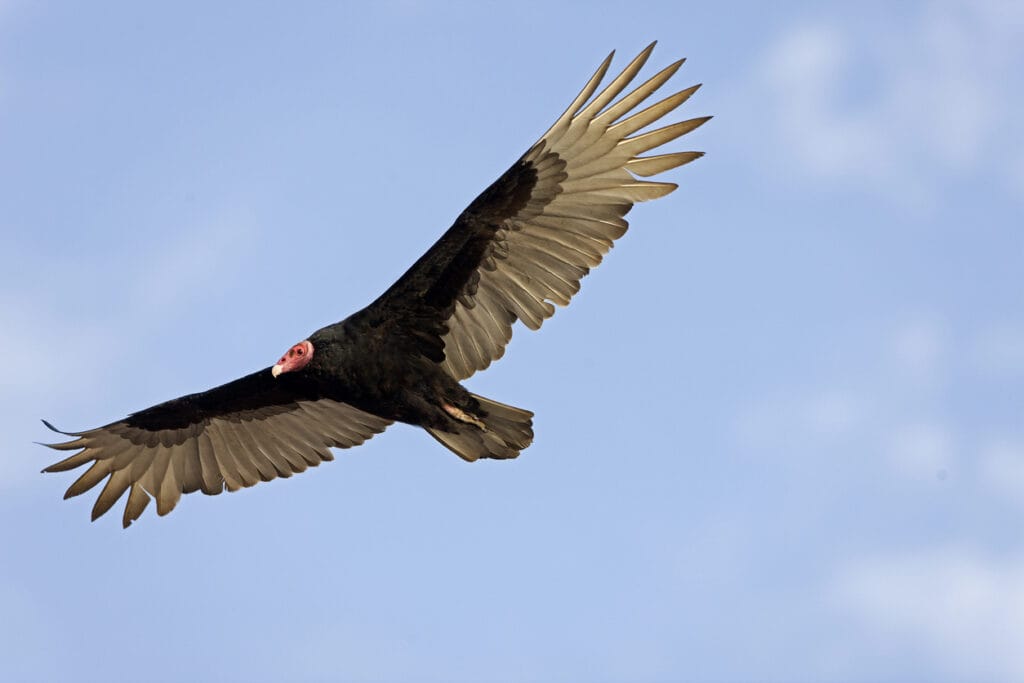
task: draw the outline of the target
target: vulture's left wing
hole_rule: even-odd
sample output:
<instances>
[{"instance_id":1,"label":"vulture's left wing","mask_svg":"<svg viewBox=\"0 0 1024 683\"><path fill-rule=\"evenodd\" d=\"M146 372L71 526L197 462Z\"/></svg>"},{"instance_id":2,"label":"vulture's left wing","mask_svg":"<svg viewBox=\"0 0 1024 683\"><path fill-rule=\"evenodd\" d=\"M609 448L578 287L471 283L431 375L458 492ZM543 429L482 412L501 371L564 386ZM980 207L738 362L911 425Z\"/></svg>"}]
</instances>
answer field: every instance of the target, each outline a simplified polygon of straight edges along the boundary
<instances>
[{"instance_id":1,"label":"vulture's left wing","mask_svg":"<svg viewBox=\"0 0 1024 683\"><path fill-rule=\"evenodd\" d=\"M619 97L642 68L654 47L652 43L605 88L595 95L612 59L610 54L566 111L536 144L464 211L449 230L397 282L364 312L380 320L396 321L412 349L442 364L455 379L464 379L502 356L517 318L533 330L554 313L554 304L567 305L579 288L580 279L596 266L628 227L624 217L636 202L659 198L676 189L676 184L638 180L677 167L702 156L701 152L676 152L644 157L640 156L697 128L711 117L694 118L642 133L638 133L685 102L700 86L689 87L641 110L635 110L676 72L684 60L671 64L627 94Z\"/></svg>"}]
</instances>

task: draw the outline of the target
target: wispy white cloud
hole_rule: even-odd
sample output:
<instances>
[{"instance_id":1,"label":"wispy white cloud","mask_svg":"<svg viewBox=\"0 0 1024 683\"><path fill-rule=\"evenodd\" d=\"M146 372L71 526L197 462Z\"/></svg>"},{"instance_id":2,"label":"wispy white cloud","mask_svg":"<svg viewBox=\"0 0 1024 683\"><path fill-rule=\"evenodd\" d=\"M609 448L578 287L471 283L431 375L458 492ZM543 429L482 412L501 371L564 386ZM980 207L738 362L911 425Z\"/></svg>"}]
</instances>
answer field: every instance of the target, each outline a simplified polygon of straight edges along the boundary
<instances>
[{"instance_id":1,"label":"wispy white cloud","mask_svg":"<svg viewBox=\"0 0 1024 683\"><path fill-rule=\"evenodd\" d=\"M979 371L1014 383L1024 372L1024 330L1009 324L992 324L956 335L936 316L919 315L894 324L889 332L876 335L877 343L850 354L842 373L819 376L819 383L779 390L758 398L739 411L733 434L744 451L800 458L827 457L832 459L855 458L858 462L890 474L909 486L935 483L950 477L988 500L1024 502L1024 443L1001 433L997 423L968 428L965 419L946 410L959 386Z\"/></svg>"},{"instance_id":2,"label":"wispy white cloud","mask_svg":"<svg viewBox=\"0 0 1024 683\"><path fill-rule=\"evenodd\" d=\"M954 464L954 445L953 438L948 428L937 422L922 422L898 425L888 438L887 448L890 461L893 467L908 478L926 480L945 478Z\"/></svg>"},{"instance_id":3,"label":"wispy white cloud","mask_svg":"<svg viewBox=\"0 0 1024 683\"><path fill-rule=\"evenodd\" d=\"M1002 322L985 326L975 336L971 351L976 368L985 374L1007 377L1019 377L1024 375L1024 324L1011 322Z\"/></svg>"},{"instance_id":4,"label":"wispy white cloud","mask_svg":"<svg viewBox=\"0 0 1024 683\"><path fill-rule=\"evenodd\" d=\"M875 335L876 343L850 353L845 367L781 399L778 392L752 408L740 425L739 435L745 448L806 459L814 456L854 460L881 476L892 475L893 485L907 492L909 504L926 506L949 498L930 495L915 500L911 495L948 477L960 496L969 496L978 514L1006 515L1007 505L1024 506L1024 439L1010 425L1001 432L998 423L981 422L947 411L953 392L980 388L963 386L981 354L1002 377L1017 364L1023 338L1012 324L991 325L978 330L953 330L937 316L919 315L894 323L888 331ZM862 653L869 651L873 640L878 652L913 653L922 653L934 675L943 678L982 680L1017 680L1024 677L1024 652L1020 639L1024 626L1024 546L1014 540L999 547L966 523L950 530L943 545L912 552L846 557L842 569L826 583L832 606L862 629L856 638Z\"/></svg>"},{"instance_id":5,"label":"wispy white cloud","mask_svg":"<svg viewBox=\"0 0 1024 683\"><path fill-rule=\"evenodd\" d=\"M800 169L811 177L854 183L881 192L909 206L929 206L943 181L967 177L982 167L1006 179L1005 188L1013 187L1016 166L1024 156L1024 144L1009 142L1003 131L1012 126L1024 108L1024 98L1018 89L1006 87L1024 67L1024 42L1018 3L979 3L956 5L932 5L902 24L859 23L825 19L791 29L769 47L758 74L767 110L770 144L781 153L780 162Z\"/></svg>"},{"instance_id":6,"label":"wispy white cloud","mask_svg":"<svg viewBox=\"0 0 1024 683\"><path fill-rule=\"evenodd\" d=\"M922 318L908 320L898 325L893 334L892 351L894 358L901 372L911 375L914 380L929 383L937 379L944 367L948 333L943 325L934 320Z\"/></svg>"},{"instance_id":7,"label":"wispy white cloud","mask_svg":"<svg viewBox=\"0 0 1024 683\"><path fill-rule=\"evenodd\" d=\"M116 334L109 329L109 323L95 316L95 311L79 313L56 306L35 288L12 282L0 298L0 357L17 360L4 367L4 388L25 394L46 394L70 383L85 384L94 373L105 370L104 363L116 361L116 355L102 352ZM200 296L216 272L239 268L244 258L244 246L254 232L253 222L231 212L224 211L194 228L181 232L156 251L159 255L142 264L135 272L128 271L122 288L139 302L128 311L150 311L159 319L165 319L167 310ZM145 323L136 314L119 320L117 325L130 326ZM73 287L76 281L72 277L64 286Z\"/></svg>"},{"instance_id":8,"label":"wispy white cloud","mask_svg":"<svg viewBox=\"0 0 1024 683\"><path fill-rule=\"evenodd\" d=\"M811 446L825 446L846 438L860 429L866 418L867 408L859 398L850 392L839 390L824 390L808 394L804 393L776 394L769 399L757 402L741 413L736 424L735 434L745 448L788 447L793 444L799 444L800 449L788 451L792 454L806 451Z\"/></svg>"},{"instance_id":9,"label":"wispy white cloud","mask_svg":"<svg viewBox=\"0 0 1024 683\"><path fill-rule=\"evenodd\" d=\"M1007 179L1009 192L1024 203L1024 149L1016 160L1011 163L1009 178Z\"/></svg>"},{"instance_id":10,"label":"wispy white cloud","mask_svg":"<svg viewBox=\"0 0 1024 683\"><path fill-rule=\"evenodd\" d=\"M24 395L51 391L74 370L70 366L77 360L57 351L56 345L65 338L67 330L64 321L48 314L38 306L25 293L10 292L0 300L0 357L5 358L4 379L5 393ZM73 333L80 339L75 348L84 349L88 352L95 347L95 333L89 329L76 327Z\"/></svg>"},{"instance_id":11,"label":"wispy white cloud","mask_svg":"<svg viewBox=\"0 0 1024 683\"><path fill-rule=\"evenodd\" d=\"M837 608L860 623L868 636L884 642L887 647L923 651L936 670L955 677L967 677L974 680L996 679L1017 680L1024 676L1024 651L1020 639L1024 629L1024 557L1005 559L962 548L945 548L858 561L839 571L830 588L830 597Z\"/></svg>"},{"instance_id":12,"label":"wispy white cloud","mask_svg":"<svg viewBox=\"0 0 1024 683\"><path fill-rule=\"evenodd\" d=\"M921 315L894 324L888 333L876 335L877 343L850 355L842 373L821 376L817 385L806 386L780 402L778 393L754 408L740 432L744 447L805 460L815 457L854 461L907 494L907 505L926 507L951 498L936 494L940 480L950 479L943 492L969 497L978 515L1007 516L1007 528L992 533L1013 540L1013 511L1024 507L1024 439L1014 427L982 422L944 410L953 391L962 390L977 359L965 350L982 349L991 369L1013 380L1021 339L1014 326L994 325L978 331L962 330L956 335L935 316ZM1020 680L1024 675L1024 652L1020 639L1024 626L1024 546L1014 540L998 545L972 523L949 525L931 525L929 534L946 528L946 541L939 547L892 555L845 556L843 569L825 583L833 606L860 629L850 640L857 643L861 659L871 650L906 663L921 656L928 675L943 679ZM929 494L915 499L914 493L926 490ZM842 419L823 419L829 415L846 416Z\"/></svg>"},{"instance_id":13,"label":"wispy white cloud","mask_svg":"<svg viewBox=\"0 0 1024 683\"><path fill-rule=\"evenodd\" d=\"M980 455L980 473L983 484L991 491L1002 495L1015 504L1024 506L1024 438L1001 437L993 439L982 447Z\"/></svg>"},{"instance_id":14,"label":"wispy white cloud","mask_svg":"<svg viewBox=\"0 0 1024 683\"><path fill-rule=\"evenodd\" d=\"M7 21L15 9L16 5L20 3L16 0L0 0L0 23Z\"/></svg>"},{"instance_id":15,"label":"wispy white cloud","mask_svg":"<svg viewBox=\"0 0 1024 683\"><path fill-rule=\"evenodd\" d=\"M207 287L214 272L232 272L240 268L246 246L256 232L255 221L249 213L232 207L223 207L193 228L174 235L163 244L155 258L144 265L134 276L135 281L130 289L139 306L163 313L169 308L196 297Z\"/></svg>"},{"instance_id":16,"label":"wispy white cloud","mask_svg":"<svg viewBox=\"0 0 1024 683\"><path fill-rule=\"evenodd\" d=\"M778 392L751 403L738 419L736 434L745 446L795 445L792 454L825 448L863 459L866 450L876 453L878 463L886 463L896 471L917 478L925 470L948 469L952 463L952 438L939 420L929 416L929 397L942 389L940 380L948 371L948 333L935 317L921 315L895 323L890 330L877 335L875 344L849 356L846 371L839 375L819 376L819 383Z\"/></svg>"},{"instance_id":17,"label":"wispy white cloud","mask_svg":"<svg viewBox=\"0 0 1024 683\"><path fill-rule=\"evenodd\" d=\"M51 620L57 616L49 613L45 601L37 599L25 582L12 576L3 575L0 584L0 611L7 615L17 615L16 619L8 618L0 621L0 640L3 644L4 661L3 668L6 680L59 680L67 675L58 659L48 656L53 639L54 628Z\"/></svg>"}]
</instances>

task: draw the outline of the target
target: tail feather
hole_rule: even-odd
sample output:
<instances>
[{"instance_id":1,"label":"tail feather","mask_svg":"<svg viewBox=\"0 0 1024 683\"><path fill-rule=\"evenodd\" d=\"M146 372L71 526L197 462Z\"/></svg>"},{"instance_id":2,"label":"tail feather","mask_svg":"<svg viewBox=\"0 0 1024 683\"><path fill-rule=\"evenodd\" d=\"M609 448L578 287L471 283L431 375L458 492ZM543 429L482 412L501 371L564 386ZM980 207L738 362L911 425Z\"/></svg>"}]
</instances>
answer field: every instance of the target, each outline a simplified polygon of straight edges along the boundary
<instances>
[{"instance_id":1,"label":"tail feather","mask_svg":"<svg viewBox=\"0 0 1024 683\"><path fill-rule=\"evenodd\" d=\"M473 395L480 405L480 411L477 416L487 428L483 429L474 424L451 421L453 432L428 427L427 431L437 440L465 460L474 461L481 458L508 459L517 457L520 451L529 446L533 439L532 420L533 412L497 402L477 395Z\"/></svg>"}]
</instances>

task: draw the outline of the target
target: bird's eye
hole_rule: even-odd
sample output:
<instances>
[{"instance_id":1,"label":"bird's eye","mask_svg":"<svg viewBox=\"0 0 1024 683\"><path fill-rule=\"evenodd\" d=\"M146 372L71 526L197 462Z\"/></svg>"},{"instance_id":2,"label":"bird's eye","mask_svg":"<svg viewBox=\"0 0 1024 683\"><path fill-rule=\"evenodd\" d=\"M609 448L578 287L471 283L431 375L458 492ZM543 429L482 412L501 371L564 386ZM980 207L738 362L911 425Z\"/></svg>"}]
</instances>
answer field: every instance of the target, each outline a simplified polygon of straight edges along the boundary
<instances>
[{"instance_id":1,"label":"bird's eye","mask_svg":"<svg viewBox=\"0 0 1024 683\"><path fill-rule=\"evenodd\" d=\"M288 353L288 356L291 357L295 355L295 349L291 349Z\"/></svg>"}]
</instances>

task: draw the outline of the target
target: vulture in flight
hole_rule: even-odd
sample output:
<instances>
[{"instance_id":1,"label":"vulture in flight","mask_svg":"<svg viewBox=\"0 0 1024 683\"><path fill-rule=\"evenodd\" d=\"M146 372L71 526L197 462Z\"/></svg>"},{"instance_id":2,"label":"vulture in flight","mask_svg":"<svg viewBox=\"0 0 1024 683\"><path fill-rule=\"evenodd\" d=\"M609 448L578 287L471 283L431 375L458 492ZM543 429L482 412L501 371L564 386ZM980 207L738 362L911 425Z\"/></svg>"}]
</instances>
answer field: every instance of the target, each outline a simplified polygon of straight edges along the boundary
<instances>
[{"instance_id":1,"label":"vulture in flight","mask_svg":"<svg viewBox=\"0 0 1024 683\"><path fill-rule=\"evenodd\" d=\"M683 151L646 155L703 124L710 117L692 118L642 132L686 101L700 85L693 86L640 108L684 63L678 60L624 94L653 51L652 43L599 91L614 54L609 55L552 127L463 211L439 240L374 302L342 321L319 329L290 348L274 365L215 388L164 402L102 427L80 432L59 432L72 439L46 446L73 454L43 470L56 473L90 465L68 489L65 498L81 494L106 480L91 512L94 521L128 493L122 521L127 528L155 497L158 515L170 513L184 493L219 494L298 473L333 458L331 449L357 446L397 421L419 426L464 460L516 458L533 440L532 412L473 394L459 383L502 357L517 319L534 331L579 290L580 282L628 229L624 217L636 202L664 197L678 187L673 183L641 180L698 159L702 152Z\"/></svg>"}]
</instances>

